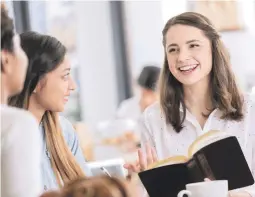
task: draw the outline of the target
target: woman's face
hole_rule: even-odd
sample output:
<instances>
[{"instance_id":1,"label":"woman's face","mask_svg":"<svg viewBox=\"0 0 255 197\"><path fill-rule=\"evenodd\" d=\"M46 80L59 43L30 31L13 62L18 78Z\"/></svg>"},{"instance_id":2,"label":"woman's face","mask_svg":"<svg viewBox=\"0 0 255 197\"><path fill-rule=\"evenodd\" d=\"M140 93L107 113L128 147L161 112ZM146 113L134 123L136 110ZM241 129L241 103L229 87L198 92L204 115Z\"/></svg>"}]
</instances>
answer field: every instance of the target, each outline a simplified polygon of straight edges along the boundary
<instances>
[{"instance_id":1,"label":"woman's face","mask_svg":"<svg viewBox=\"0 0 255 197\"><path fill-rule=\"evenodd\" d=\"M41 105L45 110L49 110L55 112L60 112L64 111L64 107L65 105L68 101L71 91L75 90L76 86L76 85L72 78L70 74L71 69L69 60L66 55L62 63L54 70L49 73L46 74L44 78L40 80L33 94L34 94L39 105Z\"/></svg>"},{"instance_id":2,"label":"woman's face","mask_svg":"<svg viewBox=\"0 0 255 197\"><path fill-rule=\"evenodd\" d=\"M203 79L208 78L212 68L212 57L211 42L204 34L201 30L195 27L184 25L178 25L180 24L170 27L165 36L166 41L165 50L166 55L170 71L175 78L181 83L185 86L189 86L195 84Z\"/></svg>"}]
</instances>

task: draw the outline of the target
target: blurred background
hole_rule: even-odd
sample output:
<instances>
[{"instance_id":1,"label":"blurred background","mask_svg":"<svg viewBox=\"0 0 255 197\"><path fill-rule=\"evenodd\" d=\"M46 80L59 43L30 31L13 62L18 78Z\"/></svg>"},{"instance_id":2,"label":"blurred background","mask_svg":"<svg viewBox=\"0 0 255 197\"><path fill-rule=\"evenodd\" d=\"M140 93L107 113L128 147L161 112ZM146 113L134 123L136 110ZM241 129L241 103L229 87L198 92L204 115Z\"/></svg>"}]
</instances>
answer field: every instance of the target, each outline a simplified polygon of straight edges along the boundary
<instances>
[{"instance_id":1,"label":"blurred background","mask_svg":"<svg viewBox=\"0 0 255 197\"><path fill-rule=\"evenodd\" d=\"M18 33L30 30L36 31L57 37L61 42L65 44L72 62L72 74L78 86L77 90L73 93L66 107L64 114L74 125L78 133L86 156L88 160L102 160L112 158L121 157L132 161L135 157L135 151L139 144L139 137L135 131L137 120L130 117L118 117L117 112L121 102L128 98L139 97L140 93L136 81L143 67L148 64L162 66L164 53L163 52L161 32L165 23L169 18L186 11L195 11L204 14L210 18L221 33L222 38L230 52L232 65L241 88L246 92L255 93L255 64L253 59L255 51L255 0L231 1L192 1L182 0L174 1L164 0L162 1L7 1L10 13L15 20L16 29Z\"/></svg>"}]
</instances>

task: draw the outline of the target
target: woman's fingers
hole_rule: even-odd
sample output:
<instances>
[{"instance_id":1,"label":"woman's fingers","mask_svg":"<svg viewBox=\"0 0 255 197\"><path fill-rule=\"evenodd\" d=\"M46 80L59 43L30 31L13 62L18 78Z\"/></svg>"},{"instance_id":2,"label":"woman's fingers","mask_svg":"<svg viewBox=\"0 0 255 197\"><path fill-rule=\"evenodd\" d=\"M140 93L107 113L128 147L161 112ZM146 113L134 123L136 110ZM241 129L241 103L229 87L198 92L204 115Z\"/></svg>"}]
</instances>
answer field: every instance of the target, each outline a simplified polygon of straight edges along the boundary
<instances>
[{"instance_id":1,"label":"woman's fingers","mask_svg":"<svg viewBox=\"0 0 255 197\"><path fill-rule=\"evenodd\" d=\"M137 166L137 163L133 164L124 164L124 168L126 168L127 169L129 174L131 174L135 172L135 173L139 172L140 168L138 164Z\"/></svg>"},{"instance_id":2,"label":"woman's fingers","mask_svg":"<svg viewBox=\"0 0 255 197\"><path fill-rule=\"evenodd\" d=\"M151 151L152 153L153 163L157 161L158 161L157 155L156 151L154 147L153 146Z\"/></svg>"},{"instance_id":3,"label":"woman's fingers","mask_svg":"<svg viewBox=\"0 0 255 197\"><path fill-rule=\"evenodd\" d=\"M152 147L148 144L146 144L146 153L147 165L149 165L153 163L153 162ZM146 167L147 169L147 166Z\"/></svg>"},{"instance_id":4,"label":"woman's fingers","mask_svg":"<svg viewBox=\"0 0 255 197\"><path fill-rule=\"evenodd\" d=\"M157 161L158 161L156 152L155 148L151 146L148 144L146 146L147 165L148 166L152 164Z\"/></svg>"},{"instance_id":5,"label":"woman's fingers","mask_svg":"<svg viewBox=\"0 0 255 197\"><path fill-rule=\"evenodd\" d=\"M157 155L155 149L148 144L146 144L145 149L146 154L141 150L143 149L139 149L138 152L138 160L136 164L125 164L124 167L125 168L130 172L134 172L138 173L138 172L146 170L148 167L150 165L157 161Z\"/></svg>"},{"instance_id":6,"label":"woman's fingers","mask_svg":"<svg viewBox=\"0 0 255 197\"><path fill-rule=\"evenodd\" d=\"M141 149L138 150L138 155L140 167L140 171L142 171L146 170L147 166L147 161L144 154L143 153Z\"/></svg>"},{"instance_id":7,"label":"woman's fingers","mask_svg":"<svg viewBox=\"0 0 255 197\"><path fill-rule=\"evenodd\" d=\"M152 164L158 160L157 157L156 151L155 151L154 147L150 146L152 145L146 144L145 147L146 155L143 153L141 149L139 150L138 154L140 155L139 157L140 165L142 170L146 170L148 167L148 166Z\"/></svg>"},{"instance_id":8,"label":"woman's fingers","mask_svg":"<svg viewBox=\"0 0 255 197\"><path fill-rule=\"evenodd\" d=\"M128 170L131 168L131 164L127 163L126 165L125 163L123 167Z\"/></svg>"}]
</instances>

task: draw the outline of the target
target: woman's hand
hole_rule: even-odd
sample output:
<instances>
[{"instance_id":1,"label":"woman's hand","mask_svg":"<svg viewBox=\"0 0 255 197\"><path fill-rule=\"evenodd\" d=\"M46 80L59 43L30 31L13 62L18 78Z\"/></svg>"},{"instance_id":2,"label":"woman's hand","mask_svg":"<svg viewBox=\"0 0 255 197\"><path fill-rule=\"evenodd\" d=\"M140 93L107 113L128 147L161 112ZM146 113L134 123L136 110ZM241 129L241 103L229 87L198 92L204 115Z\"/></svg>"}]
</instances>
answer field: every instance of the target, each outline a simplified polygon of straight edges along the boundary
<instances>
[{"instance_id":1,"label":"woman's hand","mask_svg":"<svg viewBox=\"0 0 255 197\"><path fill-rule=\"evenodd\" d=\"M236 193L232 192L229 192L229 197L253 197L247 192L234 192Z\"/></svg>"},{"instance_id":2,"label":"woman's hand","mask_svg":"<svg viewBox=\"0 0 255 197\"><path fill-rule=\"evenodd\" d=\"M229 197L253 197L247 192L234 192L236 193L232 192L229 192Z\"/></svg>"},{"instance_id":3,"label":"woman's hand","mask_svg":"<svg viewBox=\"0 0 255 197\"><path fill-rule=\"evenodd\" d=\"M147 169L149 165L150 165L157 161L157 155L155 149L148 144L146 144L146 153L142 153L144 152L140 149L138 151L138 161L136 163L132 164L125 164L124 166L129 172L129 174L136 173L138 173Z\"/></svg>"}]
</instances>

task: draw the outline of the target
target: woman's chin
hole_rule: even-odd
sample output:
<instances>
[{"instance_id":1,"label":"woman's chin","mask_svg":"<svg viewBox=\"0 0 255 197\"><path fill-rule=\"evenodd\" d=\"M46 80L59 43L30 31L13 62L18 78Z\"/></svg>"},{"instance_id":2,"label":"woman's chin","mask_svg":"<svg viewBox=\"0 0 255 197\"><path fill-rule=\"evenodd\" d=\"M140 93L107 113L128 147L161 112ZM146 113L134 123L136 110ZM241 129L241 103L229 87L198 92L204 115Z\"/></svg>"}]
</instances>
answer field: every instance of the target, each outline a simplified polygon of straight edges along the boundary
<instances>
[{"instance_id":1,"label":"woman's chin","mask_svg":"<svg viewBox=\"0 0 255 197\"><path fill-rule=\"evenodd\" d=\"M50 110L54 112L60 112L58 113L64 112L65 108L64 104L63 106L57 106Z\"/></svg>"},{"instance_id":2,"label":"woman's chin","mask_svg":"<svg viewBox=\"0 0 255 197\"><path fill-rule=\"evenodd\" d=\"M198 77L194 78L196 77L192 78L186 78L178 80L182 83L183 86L189 87L187 86L192 86L197 84L205 78Z\"/></svg>"},{"instance_id":3,"label":"woman's chin","mask_svg":"<svg viewBox=\"0 0 255 197\"><path fill-rule=\"evenodd\" d=\"M183 86L187 86L186 87L195 85L198 81L194 79L192 80L184 80L181 82Z\"/></svg>"}]
</instances>

